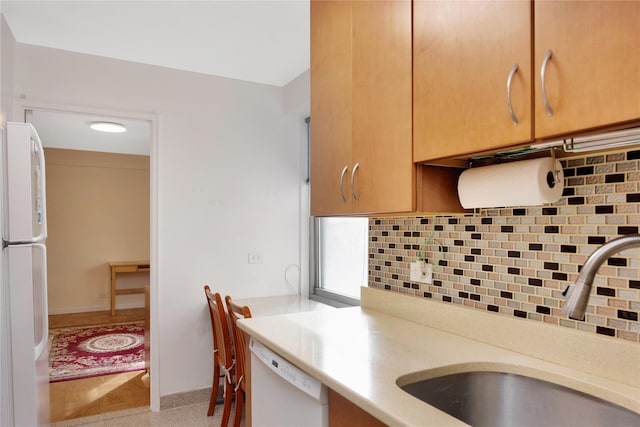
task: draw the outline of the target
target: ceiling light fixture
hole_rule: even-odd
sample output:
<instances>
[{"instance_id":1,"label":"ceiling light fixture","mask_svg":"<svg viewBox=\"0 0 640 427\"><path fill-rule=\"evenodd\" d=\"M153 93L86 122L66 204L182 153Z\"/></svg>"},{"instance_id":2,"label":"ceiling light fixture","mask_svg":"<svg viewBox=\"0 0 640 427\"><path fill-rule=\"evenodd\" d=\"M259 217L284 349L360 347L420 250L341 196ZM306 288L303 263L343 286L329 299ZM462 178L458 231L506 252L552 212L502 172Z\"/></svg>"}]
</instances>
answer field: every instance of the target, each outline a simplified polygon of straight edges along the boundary
<instances>
[{"instance_id":1,"label":"ceiling light fixture","mask_svg":"<svg viewBox=\"0 0 640 427\"><path fill-rule=\"evenodd\" d=\"M90 125L91 129L102 132L113 133L119 133L126 132L126 127L121 124L113 122L107 122L100 121L96 122L91 122Z\"/></svg>"}]
</instances>

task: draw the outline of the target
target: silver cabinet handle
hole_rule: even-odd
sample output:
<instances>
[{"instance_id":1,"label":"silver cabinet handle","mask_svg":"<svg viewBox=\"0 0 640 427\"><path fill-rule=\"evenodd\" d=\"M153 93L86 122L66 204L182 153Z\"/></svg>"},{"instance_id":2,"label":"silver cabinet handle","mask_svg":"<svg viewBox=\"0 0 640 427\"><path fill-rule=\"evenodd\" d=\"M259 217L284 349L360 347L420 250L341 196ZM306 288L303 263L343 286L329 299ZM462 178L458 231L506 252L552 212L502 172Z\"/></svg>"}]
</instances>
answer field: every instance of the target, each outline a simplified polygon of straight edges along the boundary
<instances>
[{"instance_id":1,"label":"silver cabinet handle","mask_svg":"<svg viewBox=\"0 0 640 427\"><path fill-rule=\"evenodd\" d=\"M347 202L347 198L344 193L343 188L343 183L344 177L346 173L348 170L348 165L345 165L341 173L340 180L340 193L344 202Z\"/></svg>"},{"instance_id":2,"label":"silver cabinet handle","mask_svg":"<svg viewBox=\"0 0 640 427\"><path fill-rule=\"evenodd\" d=\"M509 73L507 81L507 102L509 114L514 125L518 125L519 121L513 110L511 99L511 87L513 78L519 68L518 63L514 64Z\"/></svg>"},{"instance_id":3,"label":"silver cabinet handle","mask_svg":"<svg viewBox=\"0 0 640 427\"><path fill-rule=\"evenodd\" d=\"M354 181L355 175L359 167L359 163L356 163L352 171L351 176L351 188L352 194L355 200L358 201L359 201L359 196L356 192L355 189L355 185Z\"/></svg>"},{"instance_id":4,"label":"silver cabinet handle","mask_svg":"<svg viewBox=\"0 0 640 427\"><path fill-rule=\"evenodd\" d=\"M541 87L543 102L546 112L549 117L553 116L553 110L550 105L547 97L545 85L545 77L547 65L552 56L553 53L551 49L549 49L546 54L542 62L541 69Z\"/></svg>"}]
</instances>

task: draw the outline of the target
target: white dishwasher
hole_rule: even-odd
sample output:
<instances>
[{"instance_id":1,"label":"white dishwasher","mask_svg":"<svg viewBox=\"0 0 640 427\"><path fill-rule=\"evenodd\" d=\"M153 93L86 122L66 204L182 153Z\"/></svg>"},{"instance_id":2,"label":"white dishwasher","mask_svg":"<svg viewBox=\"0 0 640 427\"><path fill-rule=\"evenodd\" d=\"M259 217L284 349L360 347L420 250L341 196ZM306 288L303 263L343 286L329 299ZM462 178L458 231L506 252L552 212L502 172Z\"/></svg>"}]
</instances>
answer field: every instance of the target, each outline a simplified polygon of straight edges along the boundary
<instances>
[{"instance_id":1,"label":"white dishwasher","mask_svg":"<svg viewBox=\"0 0 640 427\"><path fill-rule=\"evenodd\" d=\"M269 349L257 340L251 338L249 345L251 352L251 400L252 422L254 427L277 427L328 426L328 399L326 386Z\"/></svg>"}]
</instances>

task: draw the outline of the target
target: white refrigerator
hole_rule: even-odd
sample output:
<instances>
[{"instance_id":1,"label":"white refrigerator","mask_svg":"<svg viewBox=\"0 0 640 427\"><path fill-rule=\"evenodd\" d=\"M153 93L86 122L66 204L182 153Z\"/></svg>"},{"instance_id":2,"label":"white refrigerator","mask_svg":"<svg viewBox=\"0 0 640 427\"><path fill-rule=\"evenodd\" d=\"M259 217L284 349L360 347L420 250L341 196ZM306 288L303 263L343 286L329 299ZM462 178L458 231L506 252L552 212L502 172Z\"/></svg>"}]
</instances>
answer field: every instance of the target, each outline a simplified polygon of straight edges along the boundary
<instances>
[{"instance_id":1,"label":"white refrigerator","mask_svg":"<svg viewBox=\"0 0 640 427\"><path fill-rule=\"evenodd\" d=\"M2 333L0 345L0 426L36 426L49 424L48 338L46 249L44 243L47 237L46 214L45 165L42 143L36 131L31 124L9 122L2 134L1 170L2 190L2 241L0 329Z\"/></svg>"}]
</instances>

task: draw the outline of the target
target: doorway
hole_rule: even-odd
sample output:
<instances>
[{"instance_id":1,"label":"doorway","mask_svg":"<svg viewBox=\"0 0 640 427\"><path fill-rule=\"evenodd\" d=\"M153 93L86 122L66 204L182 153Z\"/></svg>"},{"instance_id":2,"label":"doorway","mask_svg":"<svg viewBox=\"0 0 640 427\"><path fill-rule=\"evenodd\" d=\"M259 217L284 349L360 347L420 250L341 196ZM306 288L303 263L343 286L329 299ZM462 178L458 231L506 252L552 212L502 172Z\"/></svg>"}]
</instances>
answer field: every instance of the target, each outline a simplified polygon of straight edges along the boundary
<instances>
[{"instance_id":1,"label":"doorway","mask_svg":"<svg viewBox=\"0 0 640 427\"><path fill-rule=\"evenodd\" d=\"M149 120L100 114L34 108L25 110L25 120L35 125L45 148L49 228L48 247L48 302L51 336L68 330L93 328L102 330L110 325L141 323L148 332L151 304L149 289L152 271L141 271L118 277L117 286L121 294L115 300L115 315L109 310L112 298L109 263L145 260L148 267L151 256L151 155L153 123ZM98 375L70 377L50 383L51 422L150 405L149 357L142 371L107 373L102 372ZM126 131L121 133L98 133L89 126L98 122L122 124ZM146 334L145 354L149 352L149 336ZM147 288L147 296L134 291Z\"/></svg>"}]
</instances>

